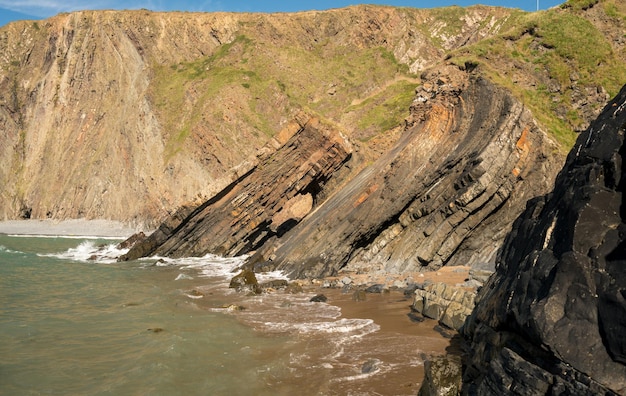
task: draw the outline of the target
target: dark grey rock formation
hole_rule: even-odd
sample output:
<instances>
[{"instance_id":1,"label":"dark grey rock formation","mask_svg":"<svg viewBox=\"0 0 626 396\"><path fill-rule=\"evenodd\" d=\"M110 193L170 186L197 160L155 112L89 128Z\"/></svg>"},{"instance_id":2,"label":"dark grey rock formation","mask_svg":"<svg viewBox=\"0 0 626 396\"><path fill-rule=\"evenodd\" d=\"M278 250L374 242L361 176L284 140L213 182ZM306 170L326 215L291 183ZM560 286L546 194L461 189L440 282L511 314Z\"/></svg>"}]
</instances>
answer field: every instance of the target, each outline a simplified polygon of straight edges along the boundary
<instances>
[{"instance_id":1,"label":"dark grey rock formation","mask_svg":"<svg viewBox=\"0 0 626 396\"><path fill-rule=\"evenodd\" d=\"M537 128L531 114L507 91L485 80L451 66L435 70L423 76L427 82L416 93L409 127L393 148L338 191L287 234L258 250L252 260L265 269L274 268L285 270L295 277L317 277L331 275L343 268L358 272L377 267L396 273L425 269L433 271L446 264L469 265L495 261L495 254L514 220L522 210L527 199L548 192L562 163L549 139Z\"/></svg>"},{"instance_id":2,"label":"dark grey rock formation","mask_svg":"<svg viewBox=\"0 0 626 396\"><path fill-rule=\"evenodd\" d=\"M269 150L256 167L199 207L183 208L166 220L157 231L133 247L123 259L131 259L154 254L177 257L207 254L234 255L254 252L247 265L259 271L280 269L297 278L330 276L343 269L359 273L378 268L394 273L422 270L435 270L446 264L481 265L495 262L495 255L512 223L528 199L547 192L563 159L548 137L537 127L531 114L507 91L480 77L451 65L431 71L423 76L426 82L418 89L404 133L387 153L348 181L350 146L339 133L323 129L317 124L300 122L300 131Z\"/></svg>"},{"instance_id":3,"label":"dark grey rock formation","mask_svg":"<svg viewBox=\"0 0 626 396\"><path fill-rule=\"evenodd\" d=\"M626 131L626 86L615 99L608 104L599 117L578 139L557 179L552 193L529 201L525 212L516 220L497 260L497 271L479 293L477 306L463 329L471 344L468 367L464 375L464 393L486 395L569 395L626 394L626 209L624 192L626 185L624 135Z\"/></svg>"}]
</instances>

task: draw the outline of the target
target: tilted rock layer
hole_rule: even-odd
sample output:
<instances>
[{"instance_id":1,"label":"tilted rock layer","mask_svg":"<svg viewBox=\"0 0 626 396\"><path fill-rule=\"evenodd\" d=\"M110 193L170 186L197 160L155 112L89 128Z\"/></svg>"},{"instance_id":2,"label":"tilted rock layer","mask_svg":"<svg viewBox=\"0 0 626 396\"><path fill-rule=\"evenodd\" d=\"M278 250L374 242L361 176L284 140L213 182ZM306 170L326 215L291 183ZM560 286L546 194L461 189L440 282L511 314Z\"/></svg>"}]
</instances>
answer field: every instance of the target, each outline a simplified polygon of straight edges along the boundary
<instances>
[{"instance_id":1,"label":"tilted rock layer","mask_svg":"<svg viewBox=\"0 0 626 396\"><path fill-rule=\"evenodd\" d=\"M388 152L339 190L284 237L258 250L252 261L263 267L285 270L295 276L317 277L334 274L342 268L358 271L379 268L395 273L438 268L445 264L471 264L493 262L495 253L523 202L541 191L547 191L559 162L550 158L554 146L536 126L530 114L506 91L479 77L472 76L452 66L432 72L426 79L433 82L419 92L412 109L414 123Z\"/></svg>"},{"instance_id":2,"label":"tilted rock layer","mask_svg":"<svg viewBox=\"0 0 626 396\"><path fill-rule=\"evenodd\" d=\"M396 144L378 160L344 183L325 183L327 179L335 180L350 172L345 143L329 145L328 138L311 127L305 127L293 138L307 143L288 143L258 165L249 175L234 183L213 199L196 208L189 217L177 214L160 228L152 238L129 253L129 259L153 253L176 256L214 253L232 255L254 252L248 263L260 270L281 269L295 277L318 277L336 274L342 268L358 271L379 267L394 273L438 268L448 263L469 264L493 262L495 252L526 199L548 191L560 162L551 157L556 148L536 125L527 110L505 90L483 79L449 65L424 76L430 82L419 92L412 109L412 121Z\"/></svg>"},{"instance_id":3,"label":"tilted rock layer","mask_svg":"<svg viewBox=\"0 0 626 396\"><path fill-rule=\"evenodd\" d=\"M63 14L41 21L16 21L0 28L0 219L32 218L37 219L105 218L153 228L183 204L200 204L253 168L257 152L303 109L335 124L357 147L353 170L373 162L397 142L407 118L413 124L409 110L416 86L423 101L437 85L419 78L427 69L449 63L476 69L523 100L545 129L567 145L573 144L571 123L582 129L599 111L609 93L615 94L626 77L626 42L623 37L626 3L620 0L594 0L537 13L498 7L477 6L424 9L364 5L332 10L275 14L124 11L83 11ZM444 260L450 248L439 250L435 241L419 255L425 262Z\"/></svg>"},{"instance_id":4,"label":"tilted rock layer","mask_svg":"<svg viewBox=\"0 0 626 396\"><path fill-rule=\"evenodd\" d=\"M609 103L600 116L578 139L557 179L552 193L529 201L526 210L516 221L497 260L497 271L479 293L477 306L463 331L472 343L465 375L465 391L470 394L495 395L626 394L626 263L626 208L625 204L626 170L624 137L626 133L626 86L617 97Z\"/></svg>"},{"instance_id":5,"label":"tilted rock layer","mask_svg":"<svg viewBox=\"0 0 626 396\"><path fill-rule=\"evenodd\" d=\"M259 165L211 199L196 208L184 208L170 218L145 240L135 245L122 259L127 260L154 254L173 257L200 256L210 253L225 255L237 255L247 253L260 247L268 240L280 236L293 227L323 199L328 180L340 174L339 170L350 157L352 147L340 134L319 124L317 120L304 118L300 124L295 123L277 135L270 144L279 149L275 152L271 151L261 159Z\"/></svg>"},{"instance_id":6,"label":"tilted rock layer","mask_svg":"<svg viewBox=\"0 0 626 396\"><path fill-rule=\"evenodd\" d=\"M293 14L157 13L146 11L84 11L64 14L42 21L18 21L0 29L0 219L31 218L106 218L155 227L168 214L185 203L199 203L213 195L251 168L246 162L302 109L313 105L320 115L343 125L350 133L362 135L368 131L354 127L361 114L398 95L409 98L388 127L399 125L407 114L411 93L417 83L412 74L441 60L447 51L497 33L513 10L483 7L468 9L455 22L454 29L445 29L445 22L433 26L436 15L426 10L363 6L337 10Z\"/></svg>"}]
</instances>

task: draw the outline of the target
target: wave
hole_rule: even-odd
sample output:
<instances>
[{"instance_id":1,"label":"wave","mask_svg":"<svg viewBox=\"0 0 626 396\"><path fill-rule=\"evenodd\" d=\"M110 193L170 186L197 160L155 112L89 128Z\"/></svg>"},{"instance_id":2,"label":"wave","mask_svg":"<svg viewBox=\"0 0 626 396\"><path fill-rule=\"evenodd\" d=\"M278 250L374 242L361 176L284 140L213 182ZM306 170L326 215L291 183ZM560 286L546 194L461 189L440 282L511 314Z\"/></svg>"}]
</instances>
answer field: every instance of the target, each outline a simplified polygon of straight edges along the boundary
<instances>
[{"instance_id":1,"label":"wave","mask_svg":"<svg viewBox=\"0 0 626 396\"><path fill-rule=\"evenodd\" d=\"M158 256L153 256L140 259L140 261L148 261L157 266L176 266L183 270L195 270L199 277L218 278L230 278L234 276L239 268L243 265L247 256L229 257L223 257L211 254L200 257L171 258ZM183 279L188 275L182 276L179 275L180 279Z\"/></svg>"},{"instance_id":2,"label":"wave","mask_svg":"<svg viewBox=\"0 0 626 396\"><path fill-rule=\"evenodd\" d=\"M378 331L381 327L371 319L363 319L341 318L341 308L330 304L310 302L311 295L305 293L301 295L279 294L262 295L246 302L249 309L236 313L238 319L259 330L271 333L287 333L304 336L323 336L330 335L347 340L359 338Z\"/></svg>"},{"instance_id":3,"label":"wave","mask_svg":"<svg viewBox=\"0 0 626 396\"><path fill-rule=\"evenodd\" d=\"M101 263L112 263L117 262L117 258L126 253L129 249L118 249L116 244L98 244L92 240L85 240L76 247L72 248L60 253L38 254L43 257L52 257L76 261L87 262L89 261Z\"/></svg>"},{"instance_id":4,"label":"wave","mask_svg":"<svg viewBox=\"0 0 626 396\"><path fill-rule=\"evenodd\" d=\"M6 247L2 245L0 245L0 252L3 252L11 254L22 254L23 252L13 250L9 249Z\"/></svg>"}]
</instances>

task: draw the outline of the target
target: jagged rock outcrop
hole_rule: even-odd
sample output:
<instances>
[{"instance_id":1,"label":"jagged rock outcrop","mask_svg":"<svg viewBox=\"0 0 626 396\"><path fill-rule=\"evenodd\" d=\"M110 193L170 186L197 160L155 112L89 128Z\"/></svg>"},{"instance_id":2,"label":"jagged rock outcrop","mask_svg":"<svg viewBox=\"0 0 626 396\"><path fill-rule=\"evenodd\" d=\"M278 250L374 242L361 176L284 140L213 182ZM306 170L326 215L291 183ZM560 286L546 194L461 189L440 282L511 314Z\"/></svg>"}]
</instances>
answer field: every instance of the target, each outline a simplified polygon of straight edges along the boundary
<instances>
[{"instance_id":1,"label":"jagged rock outcrop","mask_svg":"<svg viewBox=\"0 0 626 396\"><path fill-rule=\"evenodd\" d=\"M580 135L555 183L553 193L530 200L524 213L516 220L497 261L497 271L479 293L477 307L463 329L471 344L464 380L464 392L468 394L493 395L558 395L565 394L588 395L609 395L626 393L626 244L626 208L625 204L626 169L624 137L626 133L626 86L584 133Z\"/></svg>"},{"instance_id":2,"label":"jagged rock outcrop","mask_svg":"<svg viewBox=\"0 0 626 396\"><path fill-rule=\"evenodd\" d=\"M120 260L129 260L149 255L157 255L177 257L200 256L210 253L233 256L251 252L270 240L281 236L292 228L309 212L316 209L328 194L327 187L331 178L337 178L344 163L350 159L352 148L340 133L322 124L317 120L301 116L273 139L268 147L256 167L211 199L199 206L184 208L172 216L147 238L135 244Z\"/></svg>"},{"instance_id":3,"label":"jagged rock outcrop","mask_svg":"<svg viewBox=\"0 0 626 396\"><path fill-rule=\"evenodd\" d=\"M336 274L342 268L363 272L379 266L390 272L436 269L447 263L477 264L491 261L512 221L519 213L525 200L548 190L559 164L554 145L536 125L528 111L504 89L454 66L436 69L423 77L428 82L418 91L413 107L413 124L387 153L337 190L325 189L323 184L344 162L348 152L338 139L330 140L311 125L293 138L309 143L289 143L256 169L192 212L191 208L167 221L145 242L132 249L125 258L130 259L151 254L178 256L212 253L230 255L254 252L247 265L262 270L281 269L295 277L318 277ZM321 146L321 152L310 152L315 145Z\"/></svg>"},{"instance_id":4,"label":"jagged rock outcrop","mask_svg":"<svg viewBox=\"0 0 626 396\"><path fill-rule=\"evenodd\" d=\"M442 283L435 283L424 286L424 288L415 290L415 295L412 309L426 317L439 321L439 323L451 329L460 331L465 322L467 317L471 314L475 305L475 291L466 288L453 286Z\"/></svg>"},{"instance_id":5,"label":"jagged rock outcrop","mask_svg":"<svg viewBox=\"0 0 626 396\"><path fill-rule=\"evenodd\" d=\"M288 235L260 248L250 260L261 269L281 269L296 277L317 277L334 274L342 268L360 272L380 268L390 272L436 269L448 263L469 265L494 261L496 251L514 219L527 199L547 191L560 164L551 140L537 127L528 111L505 90L479 77L450 66L434 70L423 77L427 82L418 91L412 110L414 125L408 128L393 148L353 179L295 227Z\"/></svg>"}]
</instances>

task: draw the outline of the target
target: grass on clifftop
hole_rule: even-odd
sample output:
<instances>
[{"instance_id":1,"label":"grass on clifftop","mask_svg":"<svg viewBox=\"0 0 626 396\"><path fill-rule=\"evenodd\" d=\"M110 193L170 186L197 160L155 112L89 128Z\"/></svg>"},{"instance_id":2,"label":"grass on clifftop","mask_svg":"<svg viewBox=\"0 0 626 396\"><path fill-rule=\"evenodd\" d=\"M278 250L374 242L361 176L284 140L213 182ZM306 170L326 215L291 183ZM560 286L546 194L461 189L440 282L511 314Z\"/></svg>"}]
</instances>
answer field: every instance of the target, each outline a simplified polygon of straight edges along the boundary
<instances>
[{"instance_id":1,"label":"grass on clifftop","mask_svg":"<svg viewBox=\"0 0 626 396\"><path fill-rule=\"evenodd\" d=\"M395 84L396 79L412 79L407 66L398 62L392 53L380 47L357 49L328 42L319 42L313 50L296 46L265 45L240 34L233 42L219 46L212 55L194 61L170 65L154 65L151 97L160 113L159 117L169 135L166 145L166 156L168 160L182 150L190 135L201 124L226 138L240 134L241 130L231 128L223 120L228 112L234 112L235 118L245 122L244 128L252 129L252 134L271 136L281 129L281 124L290 120L293 113L300 109L306 109L338 124L348 107L356 100L361 103L357 110L367 116L356 128L368 129L370 134L383 132L390 127L400 124L408 114L414 87L404 83ZM353 133L355 125L350 124L348 130Z\"/></svg>"},{"instance_id":2,"label":"grass on clifftop","mask_svg":"<svg viewBox=\"0 0 626 396\"><path fill-rule=\"evenodd\" d=\"M583 10L591 4L596 4L598 0L571 0L561 9L554 9L542 12L518 14L509 26L500 36L482 41L451 54L451 61L460 66L478 64L493 81L508 88L528 106L536 117L560 143L564 151L568 151L573 145L577 136L574 130L583 123L583 117L579 109L574 108L573 103L588 95L588 90L602 86L611 97L617 93L626 80L626 70L604 35L584 16L571 10ZM597 103L592 106L602 107L605 103ZM605 5L614 4L612 0L607 0Z\"/></svg>"}]
</instances>

